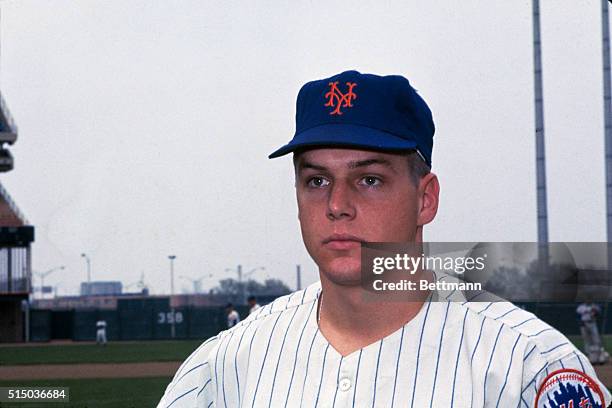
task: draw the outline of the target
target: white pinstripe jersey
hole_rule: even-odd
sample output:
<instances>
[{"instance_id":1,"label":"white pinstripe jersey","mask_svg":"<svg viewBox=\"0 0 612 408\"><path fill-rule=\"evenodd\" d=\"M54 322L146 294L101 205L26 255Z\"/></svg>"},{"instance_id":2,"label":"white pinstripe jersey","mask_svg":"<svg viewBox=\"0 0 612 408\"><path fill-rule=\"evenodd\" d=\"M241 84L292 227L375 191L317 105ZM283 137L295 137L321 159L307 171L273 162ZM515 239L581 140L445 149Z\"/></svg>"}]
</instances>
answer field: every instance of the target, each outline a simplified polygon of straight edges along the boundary
<instances>
[{"instance_id":1,"label":"white pinstripe jersey","mask_svg":"<svg viewBox=\"0 0 612 408\"><path fill-rule=\"evenodd\" d=\"M347 356L340 355L327 341L318 329L315 311L321 284L317 282L306 289L280 298L263 307L236 326L204 342L182 365L169 385L158 407L474 407L533 407L538 388L548 373L563 368L577 369L596 379L596 374L586 358L560 333L531 314L508 302L427 302L413 319L395 332ZM610 393L600 384L607 406L611 401Z\"/></svg>"}]
</instances>

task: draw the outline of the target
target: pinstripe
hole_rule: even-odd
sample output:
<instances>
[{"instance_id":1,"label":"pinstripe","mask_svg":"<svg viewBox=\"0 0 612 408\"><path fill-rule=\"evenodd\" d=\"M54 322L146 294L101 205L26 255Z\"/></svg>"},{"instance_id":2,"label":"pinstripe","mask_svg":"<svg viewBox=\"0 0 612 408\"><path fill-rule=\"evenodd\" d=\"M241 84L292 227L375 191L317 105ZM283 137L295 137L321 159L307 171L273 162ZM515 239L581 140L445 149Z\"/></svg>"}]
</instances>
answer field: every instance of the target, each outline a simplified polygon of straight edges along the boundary
<instances>
[{"instance_id":1,"label":"pinstripe","mask_svg":"<svg viewBox=\"0 0 612 408\"><path fill-rule=\"evenodd\" d=\"M249 345L249 350L248 354L246 371L245 376L248 380L248 375L250 366L251 356L251 350L253 342L259 328L259 326L257 326L254 331ZM246 396L243 394L240 399L239 404L241 406L242 406L243 398Z\"/></svg>"},{"instance_id":2,"label":"pinstripe","mask_svg":"<svg viewBox=\"0 0 612 408\"><path fill-rule=\"evenodd\" d=\"M304 379L301 392L300 403L300 407L302 406L303 400L304 389L305 387L306 381L308 374L308 369L310 361L310 358L312 350L316 337L319 332L318 327L312 339L312 341L309 350L307 359L305 375L304 374Z\"/></svg>"},{"instance_id":3,"label":"pinstripe","mask_svg":"<svg viewBox=\"0 0 612 408\"><path fill-rule=\"evenodd\" d=\"M451 402L451 407L453 406L455 393L456 378L458 369L459 359L461 353L463 341L465 330L465 324L468 312L468 310L466 310L464 316L462 327L462 331L458 350L457 355L453 379Z\"/></svg>"},{"instance_id":4,"label":"pinstripe","mask_svg":"<svg viewBox=\"0 0 612 408\"><path fill-rule=\"evenodd\" d=\"M546 354L560 347L568 344L568 342L564 342L562 343L557 345L545 351L542 351L541 354Z\"/></svg>"},{"instance_id":5,"label":"pinstripe","mask_svg":"<svg viewBox=\"0 0 612 408\"><path fill-rule=\"evenodd\" d=\"M536 373L530 382L522 389L522 393L524 393L527 388L533 383L542 370L543 370L547 367L547 363L545 363Z\"/></svg>"},{"instance_id":6,"label":"pinstripe","mask_svg":"<svg viewBox=\"0 0 612 408\"><path fill-rule=\"evenodd\" d=\"M357 366L355 379L355 383L353 393L352 407L354 408L355 404L355 399L358 382L359 369L360 363L361 358L363 349L362 348L359 352L359 354Z\"/></svg>"},{"instance_id":7,"label":"pinstripe","mask_svg":"<svg viewBox=\"0 0 612 408\"><path fill-rule=\"evenodd\" d=\"M427 316L430 308L431 302L426 302L428 303L420 334L419 343L417 351L415 374L412 393L411 404L411 408L412 408L414 404L414 400L418 375L419 363L419 359L422 342L425 325L427 321Z\"/></svg>"},{"instance_id":8,"label":"pinstripe","mask_svg":"<svg viewBox=\"0 0 612 408\"><path fill-rule=\"evenodd\" d=\"M534 350L536 349L536 348L535 344L524 358L523 361L526 361Z\"/></svg>"},{"instance_id":9,"label":"pinstripe","mask_svg":"<svg viewBox=\"0 0 612 408\"><path fill-rule=\"evenodd\" d=\"M177 384L188 374L198 368L208 364L208 362L204 362L193 367L183 374L172 386L169 391L172 391Z\"/></svg>"},{"instance_id":10,"label":"pinstripe","mask_svg":"<svg viewBox=\"0 0 612 408\"><path fill-rule=\"evenodd\" d=\"M296 348L293 367L291 376L287 391L287 393L284 406L287 406L287 404L293 382L298 355L299 349L304 332L314 308L316 301L313 301L310 310L306 317L304 325L300 334Z\"/></svg>"},{"instance_id":11,"label":"pinstripe","mask_svg":"<svg viewBox=\"0 0 612 408\"><path fill-rule=\"evenodd\" d=\"M222 367L222 384L223 398L224 406L227 406L226 400L225 385L225 361L228 348L234 333L234 331L232 331L226 345L223 356Z\"/></svg>"},{"instance_id":12,"label":"pinstripe","mask_svg":"<svg viewBox=\"0 0 612 408\"><path fill-rule=\"evenodd\" d=\"M381 339L377 358L376 369L374 377L374 386L373 395L372 406L373 408L375 403L376 397L376 390L378 373L380 360L380 357L383 343L383 339Z\"/></svg>"},{"instance_id":13,"label":"pinstripe","mask_svg":"<svg viewBox=\"0 0 612 408\"><path fill-rule=\"evenodd\" d=\"M218 359L222 344L224 343L222 343L224 339L220 339L219 345L216 352L215 359L215 365L214 369L215 373L216 395L218 399L219 394L219 390L218 371Z\"/></svg>"},{"instance_id":14,"label":"pinstripe","mask_svg":"<svg viewBox=\"0 0 612 408\"><path fill-rule=\"evenodd\" d=\"M575 355L579 362L583 372L585 372L585 368L583 364L579 355L574 351L574 355Z\"/></svg>"},{"instance_id":15,"label":"pinstripe","mask_svg":"<svg viewBox=\"0 0 612 408\"><path fill-rule=\"evenodd\" d=\"M187 365L191 360L201 349L214 340L216 340L218 336L213 336L205 341L199 346L197 348L185 361L181 366L174 377L179 376L182 371L187 367Z\"/></svg>"},{"instance_id":16,"label":"pinstripe","mask_svg":"<svg viewBox=\"0 0 612 408\"><path fill-rule=\"evenodd\" d=\"M240 386L238 370L238 363L237 359L241 344L244 337L244 335L252 323L252 319L247 326L243 331L240 337L239 342L236 349L236 353L234 355L234 364L236 380L239 406L240 406L241 401Z\"/></svg>"},{"instance_id":17,"label":"pinstripe","mask_svg":"<svg viewBox=\"0 0 612 408\"><path fill-rule=\"evenodd\" d=\"M492 351L491 352L489 361L485 375L485 377L483 389L483 400L486 401L486 385L487 383L489 370L492 362L494 353L502 330L503 330L504 326L501 326L497 334Z\"/></svg>"},{"instance_id":18,"label":"pinstripe","mask_svg":"<svg viewBox=\"0 0 612 408\"><path fill-rule=\"evenodd\" d=\"M206 386L210 383L211 383L212 379L209 378L206 382L202 387L200 391L198 392L197 397L199 397L199 396L204 390Z\"/></svg>"},{"instance_id":19,"label":"pinstripe","mask_svg":"<svg viewBox=\"0 0 612 408\"><path fill-rule=\"evenodd\" d=\"M512 365L514 352L518 343L520 339L520 335L518 335L511 352L511 356L510 360L503 385L500 391L497 402L496 407L498 407L501 400L502 395L507 383L510 370Z\"/></svg>"},{"instance_id":20,"label":"pinstripe","mask_svg":"<svg viewBox=\"0 0 612 408\"><path fill-rule=\"evenodd\" d=\"M527 319L524 321L513 326L510 327L513 328L513 329L518 327L530 321L537 319L536 317L532 317L532 318Z\"/></svg>"},{"instance_id":21,"label":"pinstripe","mask_svg":"<svg viewBox=\"0 0 612 408\"><path fill-rule=\"evenodd\" d=\"M488 305L483 309L478 312L478 314L480 314L488 309L493 305L493 302L490 302L489 305Z\"/></svg>"},{"instance_id":22,"label":"pinstripe","mask_svg":"<svg viewBox=\"0 0 612 408\"><path fill-rule=\"evenodd\" d=\"M283 313L279 313L270 332L270 334L264 355L257 382L253 396L253 399L251 405L252 406L254 405L261 378L266 361L266 358L268 354L269 348L274 331L275 328L282 314Z\"/></svg>"},{"instance_id":23,"label":"pinstripe","mask_svg":"<svg viewBox=\"0 0 612 408\"><path fill-rule=\"evenodd\" d=\"M330 346L329 342L325 349L325 350L323 358L323 362L321 370L321 376L319 382L319 386L315 403L315 408L318 404L319 398L324 375L325 371L325 366L327 353Z\"/></svg>"},{"instance_id":24,"label":"pinstripe","mask_svg":"<svg viewBox=\"0 0 612 408\"><path fill-rule=\"evenodd\" d=\"M279 357L276 365L272 382L272 387L270 393L269 407L270 405L271 407L271 403L275 385L275 383L282 353L285 344L286 338L296 313L297 313L298 308L295 308L294 312L290 320L282 340L281 347L279 351Z\"/></svg>"},{"instance_id":25,"label":"pinstripe","mask_svg":"<svg viewBox=\"0 0 612 408\"><path fill-rule=\"evenodd\" d=\"M472 363L479 344L480 342L481 337L485 321L486 321L486 317L482 322L481 325L479 335L475 346L474 347L470 360L470 363Z\"/></svg>"},{"instance_id":26,"label":"pinstripe","mask_svg":"<svg viewBox=\"0 0 612 408\"><path fill-rule=\"evenodd\" d=\"M544 329L539 332L535 334L533 334L527 337L535 337L541 334L542 333L552 330L554 330L554 329L549 327L549 328Z\"/></svg>"},{"instance_id":27,"label":"pinstripe","mask_svg":"<svg viewBox=\"0 0 612 408\"><path fill-rule=\"evenodd\" d=\"M339 386L339 381L340 373L342 362L344 357L342 356L341 356L338 368L337 374L336 385L335 389L333 402L332 407L334 407L336 399Z\"/></svg>"},{"instance_id":28,"label":"pinstripe","mask_svg":"<svg viewBox=\"0 0 612 408\"><path fill-rule=\"evenodd\" d=\"M198 388L196 387L195 387L191 389L182 394L176 398L168 405L167 404L167 408L171 407L175 402L192 392Z\"/></svg>"},{"instance_id":29,"label":"pinstripe","mask_svg":"<svg viewBox=\"0 0 612 408\"><path fill-rule=\"evenodd\" d=\"M518 307L514 307L514 308L499 316L494 319L497 320L504 317L513 312L519 309Z\"/></svg>"},{"instance_id":30,"label":"pinstripe","mask_svg":"<svg viewBox=\"0 0 612 408\"><path fill-rule=\"evenodd\" d=\"M433 406L433 399L435 392L438 372L440 356L441 352L445 326L447 319L450 306L450 302L447 302L447 306L443 323L441 330L438 351L434 376L434 380L432 388L431 400L430 404L430 408Z\"/></svg>"},{"instance_id":31,"label":"pinstripe","mask_svg":"<svg viewBox=\"0 0 612 408\"><path fill-rule=\"evenodd\" d=\"M399 363L402 350L402 346L405 328L405 325L404 325L401 332L400 339L400 343L396 362L395 375L393 388L392 399L391 408L395 407L394 406L395 395L399 368Z\"/></svg>"}]
</instances>

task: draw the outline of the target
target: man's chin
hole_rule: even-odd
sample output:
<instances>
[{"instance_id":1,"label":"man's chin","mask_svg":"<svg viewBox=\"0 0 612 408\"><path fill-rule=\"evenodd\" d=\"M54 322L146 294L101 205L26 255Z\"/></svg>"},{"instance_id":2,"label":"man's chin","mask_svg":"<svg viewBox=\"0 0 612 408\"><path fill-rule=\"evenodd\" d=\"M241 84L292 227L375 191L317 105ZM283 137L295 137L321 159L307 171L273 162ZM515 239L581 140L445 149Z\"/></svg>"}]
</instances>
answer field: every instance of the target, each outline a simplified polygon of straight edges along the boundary
<instances>
[{"instance_id":1,"label":"man's chin","mask_svg":"<svg viewBox=\"0 0 612 408\"><path fill-rule=\"evenodd\" d=\"M328 280L336 284L346 286L357 286L361 284L361 261L350 258L339 258L320 268L322 275Z\"/></svg>"}]
</instances>

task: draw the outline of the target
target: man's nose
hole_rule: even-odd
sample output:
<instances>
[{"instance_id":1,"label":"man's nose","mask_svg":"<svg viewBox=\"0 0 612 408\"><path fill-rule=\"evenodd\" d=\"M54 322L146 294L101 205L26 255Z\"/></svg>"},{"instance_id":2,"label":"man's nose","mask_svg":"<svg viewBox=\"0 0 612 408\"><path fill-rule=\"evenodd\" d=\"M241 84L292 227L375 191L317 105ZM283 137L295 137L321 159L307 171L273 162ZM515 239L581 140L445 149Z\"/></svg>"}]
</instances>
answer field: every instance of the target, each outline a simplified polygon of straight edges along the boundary
<instances>
[{"instance_id":1,"label":"man's nose","mask_svg":"<svg viewBox=\"0 0 612 408\"><path fill-rule=\"evenodd\" d=\"M344 183L339 182L333 184L329 194L328 201L327 216L331 221L345 219L349 220L354 218L356 213L353 200L353 193L351 187Z\"/></svg>"}]
</instances>

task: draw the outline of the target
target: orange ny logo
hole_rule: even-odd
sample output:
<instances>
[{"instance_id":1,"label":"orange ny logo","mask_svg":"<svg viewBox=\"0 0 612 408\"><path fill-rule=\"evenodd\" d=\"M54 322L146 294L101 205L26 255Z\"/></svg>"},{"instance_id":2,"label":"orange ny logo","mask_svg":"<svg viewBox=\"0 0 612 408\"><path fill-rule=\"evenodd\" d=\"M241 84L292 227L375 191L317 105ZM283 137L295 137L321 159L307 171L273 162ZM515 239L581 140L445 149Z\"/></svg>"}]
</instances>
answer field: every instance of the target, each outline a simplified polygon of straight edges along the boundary
<instances>
[{"instance_id":1,"label":"orange ny logo","mask_svg":"<svg viewBox=\"0 0 612 408\"><path fill-rule=\"evenodd\" d=\"M325 94L325 98L327 98L327 103L323 106L328 107L334 107L335 109L329 113L332 115L341 115L344 113L339 109L346 107L352 107L352 100L356 99L357 95L353 92L353 88L358 84L354 83L346 82L348 90L345 94L341 92L338 87L338 81L328 83L331 89Z\"/></svg>"}]
</instances>

